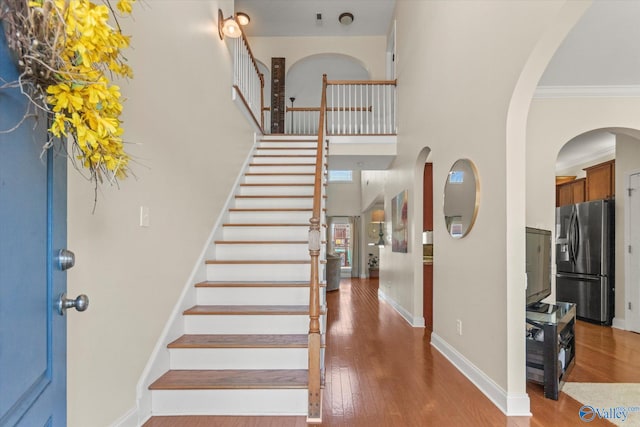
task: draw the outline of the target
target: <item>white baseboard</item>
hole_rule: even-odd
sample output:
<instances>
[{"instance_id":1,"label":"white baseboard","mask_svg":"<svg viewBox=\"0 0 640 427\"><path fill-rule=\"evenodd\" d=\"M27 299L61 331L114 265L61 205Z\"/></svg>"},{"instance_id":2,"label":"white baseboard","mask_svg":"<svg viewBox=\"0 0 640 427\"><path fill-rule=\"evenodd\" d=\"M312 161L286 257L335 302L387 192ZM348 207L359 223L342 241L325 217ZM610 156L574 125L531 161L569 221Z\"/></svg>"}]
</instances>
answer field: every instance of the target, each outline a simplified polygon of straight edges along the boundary
<instances>
[{"instance_id":1,"label":"white baseboard","mask_svg":"<svg viewBox=\"0 0 640 427\"><path fill-rule=\"evenodd\" d=\"M612 322L612 327L615 328L623 330L627 330L626 323L625 319L619 319L615 317L614 318Z\"/></svg>"},{"instance_id":2,"label":"white baseboard","mask_svg":"<svg viewBox=\"0 0 640 427\"><path fill-rule=\"evenodd\" d=\"M390 305L413 327L425 327L425 322L423 317L411 315L408 311L394 300L388 296L379 288L378 293L379 298L386 302Z\"/></svg>"},{"instance_id":3,"label":"white baseboard","mask_svg":"<svg viewBox=\"0 0 640 427\"><path fill-rule=\"evenodd\" d=\"M510 395L501 387L454 348L436 334L432 332L431 337L431 345L443 355L504 413L508 416L531 416L529 396L526 393L514 395Z\"/></svg>"},{"instance_id":4,"label":"white baseboard","mask_svg":"<svg viewBox=\"0 0 640 427\"><path fill-rule=\"evenodd\" d=\"M113 423L112 423L110 427L137 427L142 424L140 424L138 418L138 412L137 407L133 407Z\"/></svg>"}]
</instances>

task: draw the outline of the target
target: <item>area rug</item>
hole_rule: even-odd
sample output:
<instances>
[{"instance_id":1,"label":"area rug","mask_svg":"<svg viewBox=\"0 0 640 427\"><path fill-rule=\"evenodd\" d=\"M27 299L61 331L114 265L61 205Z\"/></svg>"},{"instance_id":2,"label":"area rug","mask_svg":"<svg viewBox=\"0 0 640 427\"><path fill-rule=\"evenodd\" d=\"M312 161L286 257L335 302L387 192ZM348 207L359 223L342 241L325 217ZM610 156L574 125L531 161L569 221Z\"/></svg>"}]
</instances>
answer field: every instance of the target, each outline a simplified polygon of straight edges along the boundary
<instances>
[{"instance_id":1,"label":"area rug","mask_svg":"<svg viewBox=\"0 0 640 427\"><path fill-rule=\"evenodd\" d=\"M563 385L562 391L584 405L580 408L578 416L584 421L588 422L598 418L606 419L616 425L628 427L633 426L640 426L640 383L584 383L568 382Z\"/></svg>"}]
</instances>

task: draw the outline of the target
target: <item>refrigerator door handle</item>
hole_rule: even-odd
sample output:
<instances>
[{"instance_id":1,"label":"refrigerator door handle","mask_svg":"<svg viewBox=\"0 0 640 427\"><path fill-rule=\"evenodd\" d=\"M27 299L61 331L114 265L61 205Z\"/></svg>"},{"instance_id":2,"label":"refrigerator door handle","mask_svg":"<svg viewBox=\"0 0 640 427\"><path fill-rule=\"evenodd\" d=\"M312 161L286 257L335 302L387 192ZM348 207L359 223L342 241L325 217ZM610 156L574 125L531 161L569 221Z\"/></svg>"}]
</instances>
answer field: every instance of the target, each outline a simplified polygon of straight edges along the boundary
<instances>
[{"instance_id":1,"label":"refrigerator door handle","mask_svg":"<svg viewBox=\"0 0 640 427\"><path fill-rule=\"evenodd\" d=\"M575 264L574 249L574 226L573 226L575 218L575 208L573 205L572 208L569 220L567 233L568 243L569 261L573 264Z\"/></svg>"},{"instance_id":2,"label":"refrigerator door handle","mask_svg":"<svg viewBox=\"0 0 640 427\"><path fill-rule=\"evenodd\" d=\"M577 212L574 216L573 228L574 228L573 236L573 240L572 242L574 245L573 255L574 257L574 263L577 263L578 253L580 246L580 226L578 217Z\"/></svg>"}]
</instances>

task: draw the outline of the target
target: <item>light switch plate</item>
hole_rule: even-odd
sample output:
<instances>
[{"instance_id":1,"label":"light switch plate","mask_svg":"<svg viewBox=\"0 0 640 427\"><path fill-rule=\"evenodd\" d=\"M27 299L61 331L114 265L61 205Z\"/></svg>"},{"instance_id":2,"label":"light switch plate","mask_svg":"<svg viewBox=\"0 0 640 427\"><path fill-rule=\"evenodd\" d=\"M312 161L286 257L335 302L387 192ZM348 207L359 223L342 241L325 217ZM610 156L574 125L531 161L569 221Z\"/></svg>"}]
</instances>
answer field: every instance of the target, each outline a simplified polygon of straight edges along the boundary
<instances>
[{"instance_id":1,"label":"light switch plate","mask_svg":"<svg viewBox=\"0 0 640 427\"><path fill-rule=\"evenodd\" d=\"M140 209L140 226L143 227L149 227L150 225L149 207L145 206L141 206Z\"/></svg>"}]
</instances>

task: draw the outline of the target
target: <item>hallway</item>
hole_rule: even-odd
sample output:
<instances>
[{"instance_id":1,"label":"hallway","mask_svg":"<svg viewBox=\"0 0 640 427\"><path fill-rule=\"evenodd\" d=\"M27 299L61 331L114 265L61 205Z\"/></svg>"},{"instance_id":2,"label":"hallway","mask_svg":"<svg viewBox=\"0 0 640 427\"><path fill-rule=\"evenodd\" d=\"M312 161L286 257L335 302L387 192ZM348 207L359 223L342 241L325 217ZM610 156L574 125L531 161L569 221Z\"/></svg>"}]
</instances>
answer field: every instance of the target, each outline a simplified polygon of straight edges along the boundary
<instances>
[{"instance_id":1,"label":"hallway","mask_svg":"<svg viewBox=\"0 0 640 427\"><path fill-rule=\"evenodd\" d=\"M581 404L562 393L558 402L543 398L541 389L534 385L528 386L533 417L507 417L429 343L426 329L413 328L389 305L379 300L377 294L378 280L342 280L339 290L327 294L328 310L326 369L326 381L323 399L323 426L361 427L463 426L569 426L581 424L578 413ZM146 423L145 427L216 426L235 427L256 426L306 426L305 417L187 417L157 417ZM612 425L595 419L590 425Z\"/></svg>"}]
</instances>

